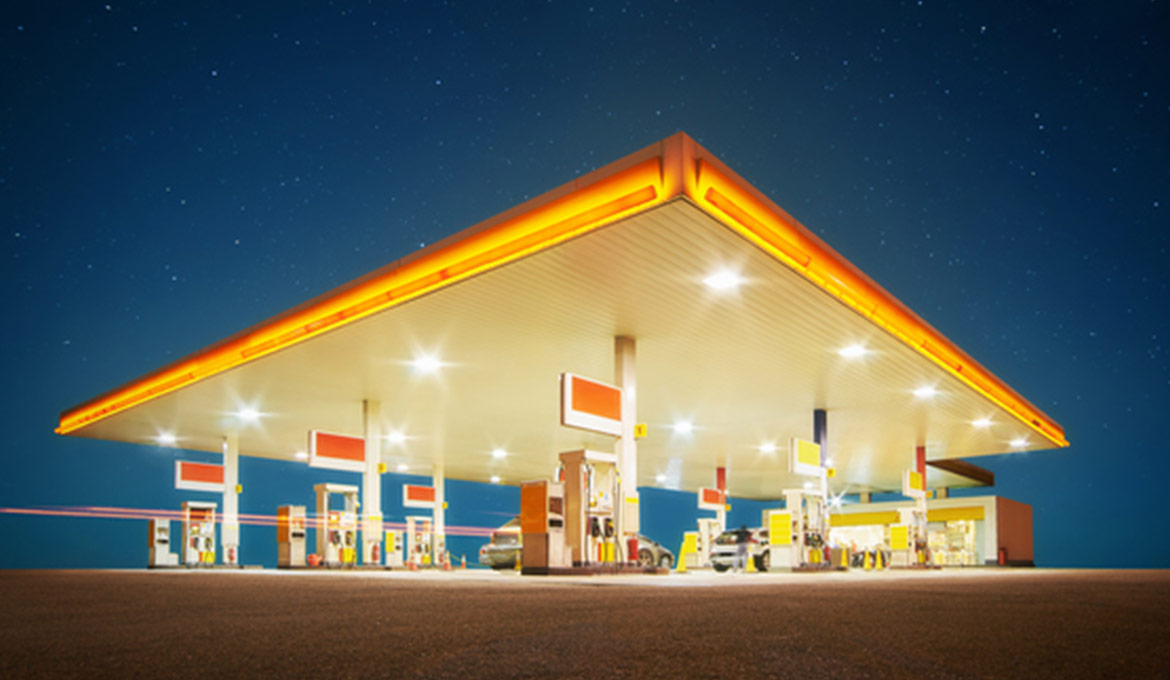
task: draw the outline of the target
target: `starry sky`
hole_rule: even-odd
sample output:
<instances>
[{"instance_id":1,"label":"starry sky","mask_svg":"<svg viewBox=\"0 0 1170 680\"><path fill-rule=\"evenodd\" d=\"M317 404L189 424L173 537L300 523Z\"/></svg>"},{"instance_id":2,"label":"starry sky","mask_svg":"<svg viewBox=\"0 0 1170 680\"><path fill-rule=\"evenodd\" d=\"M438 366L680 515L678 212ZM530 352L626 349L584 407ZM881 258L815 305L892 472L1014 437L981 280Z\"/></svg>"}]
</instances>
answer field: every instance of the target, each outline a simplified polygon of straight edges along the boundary
<instances>
[{"instance_id":1,"label":"starry sky","mask_svg":"<svg viewBox=\"0 0 1170 680\"><path fill-rule=\"evenodd\" d=\"M1046 566L1170 566L1165 495L1170 456L1162 428L1170 411L1170 229L1170 97L1166 75L1170 16L1165 1L957 2L817 2L813 3L589 2L112 2L5 3L0 10L0 270L6 451L0 455L0 507L109 506L175 509L190 493L172 489L174 450L55 436L58 412L679 130L684 130L1066 428L1071 449L978 459L997 474L997 493L1034 505L1036 562ZM0 515L0 567L142 566L146 529L140 521ZM292 486L335 480L325 473L243 458L240 478L257 480L241 498L241 512L273 512ZM456 484L469 501L451 509L450 523L494 527L519 507L516 489ZM681 530L666 515L698 516L692 495L651 492L644 527L675 549ZM244 542L268 554L271 529L245 527ZM730 520L748 522L759 513L741 502ZM474 559L478 538L454 546Z\"/></svg>"}]
</instances>

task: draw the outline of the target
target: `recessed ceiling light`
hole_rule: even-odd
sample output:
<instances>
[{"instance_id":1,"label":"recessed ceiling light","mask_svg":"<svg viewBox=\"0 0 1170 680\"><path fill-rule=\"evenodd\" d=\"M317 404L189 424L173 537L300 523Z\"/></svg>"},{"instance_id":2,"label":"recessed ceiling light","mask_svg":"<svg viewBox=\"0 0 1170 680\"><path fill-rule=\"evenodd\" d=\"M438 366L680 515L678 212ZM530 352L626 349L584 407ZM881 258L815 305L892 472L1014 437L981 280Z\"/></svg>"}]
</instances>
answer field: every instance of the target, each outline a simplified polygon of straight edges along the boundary
<instances>
[{"instance_id":1,"label":"recessed ceiling light","mask_svg":"<svg viewBox=\"0 0 1170 680\"><path fill-rule=\"evenodd\" d=\"M177 442L177 437L172 432L161 432L157 435L156 440L160 446L174 446Z\"/></svg>"},{"instance_id":2,"label":"recessed ceiling light","mask_svg":"<svg viewBox=\"0 0 1170 680\"><path fill-rule=\"evenodd\" d=\"M845 358L858 358L865 355L867 353L867 349L863 345L855 344L843 348L838 351L839 355Z\"/></svg>"},{"instance_id":3,"label":"recessed ceiling light","mask_svg":"<svg viewBox=\"0 0 1170 680\"><path fill-rule=\"evenodd\" d=\"M825 458L823 462L823 466L827 468L829 468L833 467L833 459L831 458Z\"/></svg>"},{"instance_id":4,"label":"recessed ceiling light","mask_svg":"<svg viewBox=\"0 0 1170 680\"><path fill-rule=\"evenodd\" d=\"M656 478L656 483L661 484L665 483L667 479L666 475L664 474L657 474L655 480Z\"/></svg>"},{"instance_id":5,"label":"recessed ceiling light","mask_svg":"<svg viewBox=\"0 0 1170 680\"><path fill-rule=\"evenodd\" d=\"M992 423L991 418L981 418L971 422L975 427L984 428L990 427Z\"/></svg>"},{"instance_id":6,"label":"recessed ceiling light","mask_svg":"<svg viewBox=\"0 0 1170 680\"><path fill-rule=\"evenodd\" d=\"M1025 448L1028 444L1027 438L1022 437L1011 440L1010 445L1014 448Z\"/></svg>"},{"instance_id":7,"label":"recessed ceiling light","mask_svg":"<svg viewBox=\"0 0 1170 680\"><path fill-rule=\"evenodd\" d=\"M411 364L415 372L422 375L434 374L441 368L442 364L438 357L432 354L424 354L415 357Z\"/></svg>"},{"instance_id":8,"label":"recessed ceiling light","mask_svg":"<svg viewBox=\"0 0 1170 680\"><path fill-rule=\"evenodd\" d=\"M406 438L405 434L403 432L395 430L396 431L392 431L386 435L386 439L389 443L396 444L401 444L405 442Z\"/></svg>"},{"instance_id":9,"label":"recessed ceiling light","mask_svg":"<svg viewBox=\"0 0 1170 680\"><path fill-rule=\"evenodd\" d=\"M930 398L937 394L936 388L928 385L929 386L924 386L917 389L913 392L916 397L921 399Z\"/></svg>"},{"instance_id":10,"label":"recessed ceiling light","mask_svg":"<svg viewBox=\"0 0 1170 680\"><path fill-rule=\"evenodd\" d=\"M694 427L690 421L683 420L674 422L673 431L678 434L692 434Z\"/></svg>"},{"instance_id":11,"label":"recessed ceiling light","mask_svg":"<svg viewBox=\"0 0 1170 680\"><path fill-rule=\"evenodd\" d=\"M776 445L772 442L765 442L758 447L760 452L767 454L775 453L777 449Z\"/></svg>"},{"instance_id":12,"label":"recessed ceiling light","mask_svg":"<svg viewBox=\"0 0 1170 680\"><path fill-rule=\"evenodd\" d=\"M495 459L502 459L507 457L508 453L505 449L501 448L495 448L492 452L492 457Z\"/></svg>"},{"instance_id":13,"label":"recessed ceiling light","mask_svg":"<svg viewBox=\"0 0 1170 680\"><path fill-rule=\"evenodd\" d=\"M499 484L501 481L501 477L498 475L492 475L490 478L490 482L493 484Z\"/></svg>"},{"instance_id":14,"label":"recessed ceiling light","mask_svg":"<svg viewBox=\"0 0 1170 680\"><path fill-rule=\"evenodd\" d=\"M712 274L704 279L704 283L710 288L717 291L722 291L731 290L739 287L745 280L738 272L725 269Z\"/></svg>"},{"instance_id":15,"label":"recessed ceiling light","mask_svg":"<svg viewBox=\"0 0 1170 680\"><path fill-rule=\"evenodd\" d=\"M396 469L399 472L404 472L408 470L409 466L405 463L401 463L397 464Z\"/></svg>"},{"instance_id":16,"label":"recessed ceiling light","mask_svg":"<svg viewBox=\"0 0 1170 680\"><path fill-rule=\"evenodd\" d=\"M813 484L810 482L805 482L804 485L804 489L809 490L813 489Z\"/></svg>"},{"instance_id":17,"label":"recessed ceiling light","mask_svg":"<svg viewBox=\"0 0 1170 680\"><path fill-rule=\"evenodd\" d=\"M308 454L303 451L296 451L294 454L294 458L298 460L308 460Z\"/></svg>"},{"instance_id":18,"label":"recessed ceiling light","mask_svg":"<svg viewBox=\"0 0 1170 680\"><path fill-rule=\"evenodd\" d=\"M236 412L236 416L242 421L247 422L254 422L260 419L261 415L257 409L250 407L243 407Z\"/></svg>"}]
</instances>

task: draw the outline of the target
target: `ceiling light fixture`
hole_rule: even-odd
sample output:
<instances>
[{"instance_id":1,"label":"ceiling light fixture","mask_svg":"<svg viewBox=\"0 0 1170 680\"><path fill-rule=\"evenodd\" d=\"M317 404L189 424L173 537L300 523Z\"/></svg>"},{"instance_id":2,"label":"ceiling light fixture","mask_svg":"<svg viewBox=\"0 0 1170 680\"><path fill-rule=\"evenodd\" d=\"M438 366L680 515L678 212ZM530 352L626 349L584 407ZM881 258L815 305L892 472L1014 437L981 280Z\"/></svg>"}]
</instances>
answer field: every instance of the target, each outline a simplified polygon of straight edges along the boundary
<instances>
[{"instance_id":1,"label":"ceiling light fixture","mask_svg":"<svg viewBox=\"0 0 1170 680\"><path fill-rule=\"evenodd\" d=\"M399 472L404 472L408 470L409 466L405 463L401 463L397 464L396 469Z\"/></svg>"},{"instance_id":2,"label":"ceiling light fixture","mask_svg":"<svg viewBox=\"0 0 1170 680\"><path fill-rule=\"evenodd\" d=\"M298 460L308 460L308 454L303 451L296 451L294 454L294 458Z\"/></svg>"},{"instance_id":3,"label":"ceiling light fixture","mask_svg":"<svg viewBox=\"0 0 1170 680\"><path fill-rule=\"evenodd\" d=\"M490 482L493 484L499 484L501 481L501 477L498 475L492 475L490 478Z\"/></svg>"},{"instance_id":4,"label":"ceiling light fixture","mask_svg":"<svg viewBox=\"0 0 1170 680\"><path fill-rule=\"evenodd\" d=\"M177 442L177 437L171 432L160 432L156 438L157 443L162 446L174 446Z\"/></svg>"},{"instance_id":5,"label":"ceiling light fixture","mask_svg":"<svg viewBox=\"0 0 1170 680\"><path fill-rule=\"evenodd\" d=\"M704 284L713 290L720 291L734 290L744 283L745 279L737 272L725 269L712 274L707 277L703 280Z\"/></svg>"},{"instance_id":6,"label":"ceiling light fixture","mask_svg":"<svg viewBox=\"0 0 1170 680\"><path fill-rule=\"evenodd\" d=\"M243 422L255 422L259 420L262 414L257 409L250 407L242 407L236 412L236 416Z\"/></svg>"},{"instance_id":7,"label":"ceiling light fixture","mask_svg":"<svg viewBox=\"0 0 1170 680\"><path fill-rule=\"evenodd\" d=\"M683 420L674 422L673 429L676 434L688 435L692 433L694 428L693 424L689 421Z\"/></svg>"},{"instance_id":8,"label":"ceiling light fixture","mask_svg":"<svg viewBox=\"0 0 1170 680\"><path fill-rule=\"evenodd\" d=\"M386 439L389 443L394 444L401 444L405 442L406 436L403 432L395 430L396 431L392 431L386 435Z\"/></svg>"},{"instance_id":9,"label":"ceiling light fixture","mask_svg":"<svg viewBox=\"0 0 1170 680\"><path fill-rule=\"evenodd\" d=\"M667 479L666 475L664 474L657 474L655 480L656 478L656 483L661 484L665 483Z\"/></svg>"},{"instance_id":10,"label":"ceiling light fixture","mask_svg":"<svg viewBox=\"0 0 1170 680\"><path fill-rule=\"evenodd\" d=\"M837 352L841 357L852 359L864 356L868 350L862 345L858 344L854 344L841 349Z\"/></svg>"},{"instance_id":11,"label":"ceiling light fixture","mask_svg":"<svg viewBox=\"0 0 1170 680\"><path fill-rule=\"evenodd\" d=\"M492 457L495 459L502 459L507 457L508 453L505 449L501 448L495 448L492 452Z\"/></svg>"},{"instance_id":12,"label":"ceiling light fixture","mask_svg":"<svg viewBox=\"0 0 1170 680\"><path fill-rule=\"evenodd\" d=\"M923 386L913 391L914 396L921 399L931 398L937 394L936 388L928 385L929 386Z\"/></svg>"},{"instance_id":13,"label":"ceiling light fixture","mask_svg":"<svg viewBox=\"0 0 1170 680\"><path fill-rule=\"evenodd\" d=\"M765 442L758 447L760 452L767 454L771 454L775 453L777 449L776 445L772 442Z\"/></svg>"},{"instance_id":14,"label":"ceiling light fixture","mask_svg":"<svg viewBox=\"0 0 1170 680\"><path fill-rule=\"evenodd\" d=\"M411 364L416 373L422 375L436 374L443 364L438 357L432 354L423 354L415 357Z\"/></svg>"},{"instance_id":15,"label":"ceiling light fixture","mask_svg":"<svg viewBox=\"0 0 1170 680\"><path fill-rule=\"evenodd\" d=\"M1019 437L1011 440L1010 445L1014 448L1018 449L1025 448L1028 444L1027 438Z\"/></svg>"},{"instance_id":16,"label":"ceiling light fixture","mask_svg":"<svg viewBox=\"0 0 1170 680\"><path fill-rule=\"evenodd\" d=\"M975 427L982 428L987 428L991 426L992 422L990 418L981 418L971 422Z\"/></svg>"}]
</instances>

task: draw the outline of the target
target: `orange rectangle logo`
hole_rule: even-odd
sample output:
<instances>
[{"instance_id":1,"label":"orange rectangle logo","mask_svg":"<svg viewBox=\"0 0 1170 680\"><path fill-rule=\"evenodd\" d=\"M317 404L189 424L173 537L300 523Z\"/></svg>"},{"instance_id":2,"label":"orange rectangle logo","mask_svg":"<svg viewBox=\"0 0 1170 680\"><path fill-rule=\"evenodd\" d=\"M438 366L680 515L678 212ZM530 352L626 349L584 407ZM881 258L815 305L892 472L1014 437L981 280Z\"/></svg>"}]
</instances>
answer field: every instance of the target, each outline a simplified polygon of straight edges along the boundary
<instances>
[{"instance_id":1,"label":"orange rectangle logo","mask_svg":"<svg viewBox=\"0 0 1170 680\"><path fill-rule=\"evenodd\" d=\"M224 469L222 465L202 463L187 461L175 461L175 489L217 492L224 492Z\"/></svg>"},{"instance_id":2,"label":"orange rectangle logo","mask_svg":"<svg viewBox=\"0 0 1170 680\"><path fill-rule=\"evenodd\" d=\"M417 485L403 484L403 506L415 508L434 508L436 504L436 491L434 487Z\"/></svg>"},{"instance_id":3,"label":"orange rectangle logo","mask_svg":"<svg viewBox=\"0 0 1170 680\"><path fill-rule=\"evenodd\" d=\"M361 437L323 432L312 429L309 433L309 466L358 472L363 472L365 468L365 440Z\"/></svg>"},{"instance_id":4,"label":"orange rectangle logo","mask_svg":"<svg viewBox=\"0 0 1170 680\"><path fill-rule=\"evenodd\" d=\"M622 389L569 373L563 373L561 377L561 419L563 425L614 436L622 436Z\"/></svg>"}]
</instances>

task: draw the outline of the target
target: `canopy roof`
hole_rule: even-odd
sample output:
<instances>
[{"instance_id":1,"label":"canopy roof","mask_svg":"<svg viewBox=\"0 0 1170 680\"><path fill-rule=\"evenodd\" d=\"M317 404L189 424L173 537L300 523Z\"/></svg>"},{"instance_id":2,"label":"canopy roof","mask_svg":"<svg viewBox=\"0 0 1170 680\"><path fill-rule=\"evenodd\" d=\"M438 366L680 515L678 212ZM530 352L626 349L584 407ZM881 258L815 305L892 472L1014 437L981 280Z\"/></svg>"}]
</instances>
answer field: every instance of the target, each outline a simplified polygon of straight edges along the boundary
<instances>
[{"instance_id":1,"label":"canopy roof","mask_svg":"<svg viewBox=\"0 0 1170 680\"><path fill-rule=\"evenodd\" d=\"M650 433L638 443L639 483L691 490L712 485L715 466L727 466L729 492L740 497L773 498L796 482L786 475L784 454L790 437L812 438L812 410L827 409L830 449L838 473L831 486L850 491L899 489L902 470L913 465L915 445L925 445L931 461L1068 445L1060 426L975 361L682 132L64 413L57 433L150 444L169 432L184 449L219 451L224 433L237 431L242 455L301 461L309 429L362 435L362 400L381 401L384 431L403 434L382 448L388 468L424 473L441 461L450 478L515 483L551 475L559 452L576 448L611 450L613 439L559 426L558 375L566 371L609 382L613 376L615 335L637 339L638 413ZM962 486L970 480L932 466L928 485ZM704 283L717 272L733 273L725 290ZM438 360L437 371L419 371L422 355ZM682 419L694 425L690 434L674 430ZM239 415L248 408L262 415L253 422ZM926 385L936 390L930 398L913 394ZM856 356L842 356L846 347L865 348Z\"/></svg>"}]
</instances>

